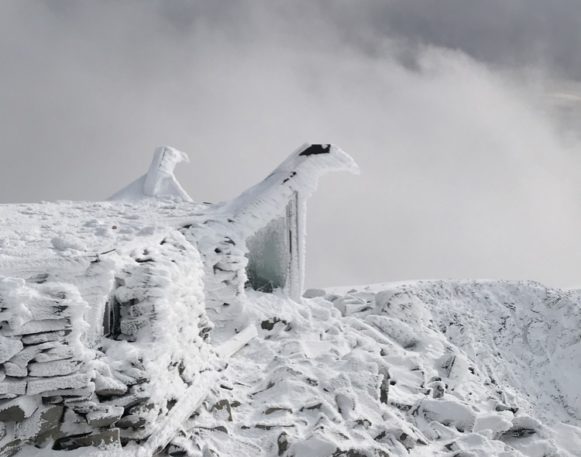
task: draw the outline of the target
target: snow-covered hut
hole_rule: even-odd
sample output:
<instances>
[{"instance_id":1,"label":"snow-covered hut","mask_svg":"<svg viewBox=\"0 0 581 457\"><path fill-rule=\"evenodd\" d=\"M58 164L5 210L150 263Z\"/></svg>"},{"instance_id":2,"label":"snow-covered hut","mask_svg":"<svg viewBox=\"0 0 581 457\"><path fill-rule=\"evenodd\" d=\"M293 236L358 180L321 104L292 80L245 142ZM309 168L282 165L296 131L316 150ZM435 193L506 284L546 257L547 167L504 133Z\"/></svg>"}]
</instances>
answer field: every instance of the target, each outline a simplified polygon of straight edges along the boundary
<instances>
[{"instance_id":1,"label":"snow-covered hut","mask_svg":"<svg viewBox=\"0 0 581 457\"><path fill-rule=\"evenodd\" d=\"M192 415L205 391L225 364L225 359L253 323L246 307L248 288L268 293L278 289L299 301L304 279L306 202L322 173L333 170L357 171L357 166L347 154L333 145L309 144L298 149L261 182L227 203L194 203L173 175L174 166L188 156L170 147L158 148L149 171L106 202L67 202L3 205L0 209L0 456L10 455L26 444L45 445L60 449L112 443L125 446L140 443L152 452L163 446L181 419Z\"/></svg>"}]
</instances>

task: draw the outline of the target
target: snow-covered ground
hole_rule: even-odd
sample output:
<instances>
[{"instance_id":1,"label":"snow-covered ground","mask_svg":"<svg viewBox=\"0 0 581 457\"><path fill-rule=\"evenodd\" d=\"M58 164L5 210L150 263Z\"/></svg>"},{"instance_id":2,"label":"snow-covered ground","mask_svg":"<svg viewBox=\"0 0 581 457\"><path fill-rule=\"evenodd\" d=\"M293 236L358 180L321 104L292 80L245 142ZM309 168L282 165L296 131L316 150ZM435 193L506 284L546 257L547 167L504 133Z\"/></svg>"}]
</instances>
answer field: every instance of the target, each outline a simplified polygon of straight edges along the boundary
<instances>
[{"instance_id":1,"label":"snow-covered ground","mask_svg":"<svg viewBox=\"0 0 581 457\"><path fill-rule=\"evenodd\" d=\"M251 294L252 312L261 334L231 360L226 376L197 415L190 420L170 451L186 450L192 455L247 456L455 456L459 457L522 456L581 456L581 293L548 289L534 282L462 281L426 281L362 287L348 291L314 291L309 294L320 296L297 303L279 295Z\"/></svg>"},{"instance_id":2,"label":"snow-covered ground","mask_svg":"<svg viewBox=\"0 0 581 457\"><path fill-rule=\"evenodd\" d=\"M581 292L549 289L535 282L463 281L422 281L360 287L347 290L308 291L310 298L298 303L280 294L249 293L250 313L260 334L230 359L228 368L216 380L209 395L195 415L189 418L164 454L202 456L278 456L311 457L408 456L491 457L495 456L568 457L581 455ZM69 455L61 452L28 449L20 456ZM139 454L133 447L125 455ZM70 455L90 455L84 450Z\"/></svg>"}]
</instances>

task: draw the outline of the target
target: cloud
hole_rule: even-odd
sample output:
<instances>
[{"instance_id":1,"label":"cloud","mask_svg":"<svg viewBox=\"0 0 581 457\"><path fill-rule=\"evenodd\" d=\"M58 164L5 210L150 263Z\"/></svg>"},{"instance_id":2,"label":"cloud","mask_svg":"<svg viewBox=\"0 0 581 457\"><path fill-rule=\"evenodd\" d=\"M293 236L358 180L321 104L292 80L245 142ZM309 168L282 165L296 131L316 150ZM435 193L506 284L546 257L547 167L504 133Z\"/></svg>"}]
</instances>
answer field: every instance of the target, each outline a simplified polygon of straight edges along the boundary
<instances>
[{"instance_id":1,"label":"cloud","mask_svg":"<svg viewBox=\"0 0 581 457\"><path fill-rule=\"evenodd\" d=\"M481 61L500 66L512 68L519 66L531 67L541 64L550 67L564 78L581 79L581 56L578 51L581 41L581 3L575 0L558 0L551 2L540 0L489 0L484 2L475 0L364 0L354 4L350 14L357 8L364 20L359 25L372 36L383 35L406 40L408 46L428 44L461 51Z\"/></svg>"},{"instance_id":2,"label":"cloud","mask_svg":"<svg viewBox=\"0 0 581 457\"><path fill-rule=\"evenodd\" d=\"M3 2L0 17L0 142L1 148L0 197L3 202L63 199L103 199L146 171L155 145L169 144L190 153L191 163L177 171L181 182L194 199L216 201L230 198L264 177L297 146L306 141L336 143L359 160L363 173L360 177L336 176L325 178L309 206L308 281L310 285L372 282L424 277L493 277L538 279L557 286L576 282L580 248L576 233L580 221L577 140L565 135L543 103L538 83L557 69L545 65L526 80L511 73L509 53L488 57L498 45L469 36L468 28L446 42L436 24L447 16L431 2L390 3L389 8L378 2L228 2L173 2L103 1ZM474 23L480 15L485 32L489 19L448 0L441 7ZM450 19L449 35L460 19ZM422 23L432 17L431 29Z\"/></svg>"}]
</instances>

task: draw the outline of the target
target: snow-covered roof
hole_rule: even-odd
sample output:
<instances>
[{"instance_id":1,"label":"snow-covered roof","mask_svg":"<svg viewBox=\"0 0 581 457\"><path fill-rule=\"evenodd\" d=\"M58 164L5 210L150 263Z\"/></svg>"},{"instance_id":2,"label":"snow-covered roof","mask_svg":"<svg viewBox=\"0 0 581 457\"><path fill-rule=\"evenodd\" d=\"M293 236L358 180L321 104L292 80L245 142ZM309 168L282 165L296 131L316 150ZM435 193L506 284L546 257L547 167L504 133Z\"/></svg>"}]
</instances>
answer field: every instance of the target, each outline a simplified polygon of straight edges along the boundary
<instances>
[{"instance_id":1,"label":"snow-covered roof","mask_svg":"<svg viewBox=\"0 0 581 457\"><path fill-rule=\"evenodd\" d=\"M170 200L148 199L134 202L117 201L107 202L77 202L69 201L0 205L0 273L20 274L30 271L48 261L62 265L89 262L101 253L123 246L128 247L149 243L161 238L171 229L190 223L197 218L205 218L209 205L186 202L177 203Z\"/></svg>"}]
</instances>

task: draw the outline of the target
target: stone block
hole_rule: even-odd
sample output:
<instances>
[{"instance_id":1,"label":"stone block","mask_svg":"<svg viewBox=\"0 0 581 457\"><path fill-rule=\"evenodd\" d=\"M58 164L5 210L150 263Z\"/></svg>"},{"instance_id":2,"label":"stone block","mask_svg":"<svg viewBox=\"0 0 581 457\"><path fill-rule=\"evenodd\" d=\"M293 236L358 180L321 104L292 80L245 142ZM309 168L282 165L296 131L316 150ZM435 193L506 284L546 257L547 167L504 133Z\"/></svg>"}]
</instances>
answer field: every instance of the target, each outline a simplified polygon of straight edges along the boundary
<instances>
[{"instance_id":1,"label":"stone block","mask_svg":"<svg viewBox=\"0 0 581 457\"><path fill-rule=\"evenodd\" d=\"M30 361L39 354L50 349L54 348L60 344L53 342L47 342L36 345L27 346L22 350L12 357L9 361L14 364L19 366L24 369L25 369Z\"/></svg>"},{"instance_id":2,"label":"stone block","mask_svg":"<svg viewBox=\"0 0 581 457\"><path fill-rule=\"evenodd\" d=\"M8 378L7 377L4 381L0 382L0 396L6 398L11 396L24 395L26 391L26 385L27 385L26 381L18 379L19 380Z\"/></svg>"},{"instance_id":3,"label":"stone block","mask_svg":"<svg viewBox=\"0 0 581 457\"><path fill-rule=\"evenodd\" d=\"M23 349L23 345L20 339L12 338L8 338L4 336L0 335L0 363L3 363L9 360Z\"/></svg>"},{"instance_id":4,"label":"stone block","mask_svg":"<svg viewBox=\"0 0 581 457\"><path fill-rule=\"evenodd\" d=\"M98 395L105 396L113 396L122 395L126 393L128 388L125 384L115 379L108 377L106 377L99 373L97 373L95 380L95 390Z\"/></svg>"},{"instance_id":5,"label":"stone block","mask_svg":"<svg viewBox=\"0 0 581 457\"><path fill-rule=\"evenodd\" d=\"M29 395L39 394L44 392L68 389L78 389L87 386L91 380L89 374L84 373L46 378L29 378L28 382L27 393Z\"/></svg>"},{"instance_id":6,"label":"stone block","mask_svg":"<svg viewBox=\"0 0 581 457\"><path fill-rule=\"evenodd\" d=\"M119 432L119 428L115 428L91 434L65 437L56 441L54 448L56 450L73 450L82 447L99 447L116 445L120 447Z\"/></svg>"},{"instance_id":7,"label":"stone block","mask_svg":"<svg viewBox=\"0 0 581 457\"><path fill-rule=\"evenodd\" d=\"M124 408L120 407L110 406L103 410L97 410L88 412L86 416L87 421L89 425L98 428L105 427L113 424L120 419L124 412Z\"/></svg>"},{"instance_id":8,"label":"stone block","mask_svg":"<svg viewBox=\"0 0 581 457\"><path fill-rule=\"evenodd\" d=\"M70 407L72 409L77 413L85 415L92 411L96 410L99 406L97 402L90 399L83 399L65 398L64 402L66 406Z\"/></svg>"},{"instance_id":9,"label":"stone block","mask_svg":"<svg viewBox=\"0 0 581 457\"><path fill-rule=\"evenodd\" d=\"M47 362L63 360L69 359L74 357L74 351L69 347L61 345L50 350L41 353L34 357L34 360L38 362Z\"/></svg>"},{"instance_id":10,"label":"stone block","mask_svg":"<svg viewBox=\"0 0 581 457\"><path fill-rule=\"evenodd\" d=\"M64 319L44 320L38 320L27 322L26 324L13 328L2 328L1 333L6 336L14 336L35 334L53 331L58 331L72 328L69 318Z\"/></svg>"},{"instance_id":11,"label":"stone block","mask_svg":"<svg viewBox=\"0 0 581 457\"><path fill-rule=\"evenodd\" d=\"M18 365L11 362L6 362L4 365L5 374L8 376L22 378L26 377L28 375L28 371L26 367L22 367Z\"/></svg>"},{"instance_id":12,"label":"stone block","mask_svg":"<svg viewBox=\"0 0 581 457\"><path fill-rule=\"evenodd\" d=\"M0 401L0 422L20 422L27 418L31 417L33 413L37 410L40 404L40 399L37 397L31 397L24 396L9 400Z\"/></svg>"},{"instance_id":13,"label":"stone block","mask_svg":"<svg viewBox=\"0 0 581 457\"><path fill-rule=\"evenodd\" d=\"M80 365L79 361L68 359L63 360L58 360L46 362L33 362L28 365L28 369L30 376L39 377L47 377L68 375L78 371Z\"/></svg>"},{"instance_id":14,"label":"stone block","mask_svg":"<svg viewBox=\"0 0 581 457\"><path fill-rule=\"evenodd\" d=\"M55 331L53 332L47 332L29 335L23 336L22 341L24 345L32 345L55 341L62 342L66 341L66 331Z\"/></svg>"},{"instance_id":15,"label":"stone block","mask_svg":"<svg viewBox=\"0 0 581 457\"><path fill-rule=\"evenodd\" d=\"M141 416L137 415L130 414L123 417L116 423L117 427L124 429L131 429L136 430L144 428L147 422L146 419Z\"/></svg>"},{"instance_id":16,"label":"stone block","mask_svg":"<svg viewBox=\"0 0 581 457\"><path fill-rule=\"evenodd\" d=\"M64 389L47 391L40 394L43 398L47 398L60 397L70 398L74 397L76 400L87 399L91 398L94 392L94 383L90 382L85 386L80 388L72 389Z\"/></svg>"}]
</instances>

